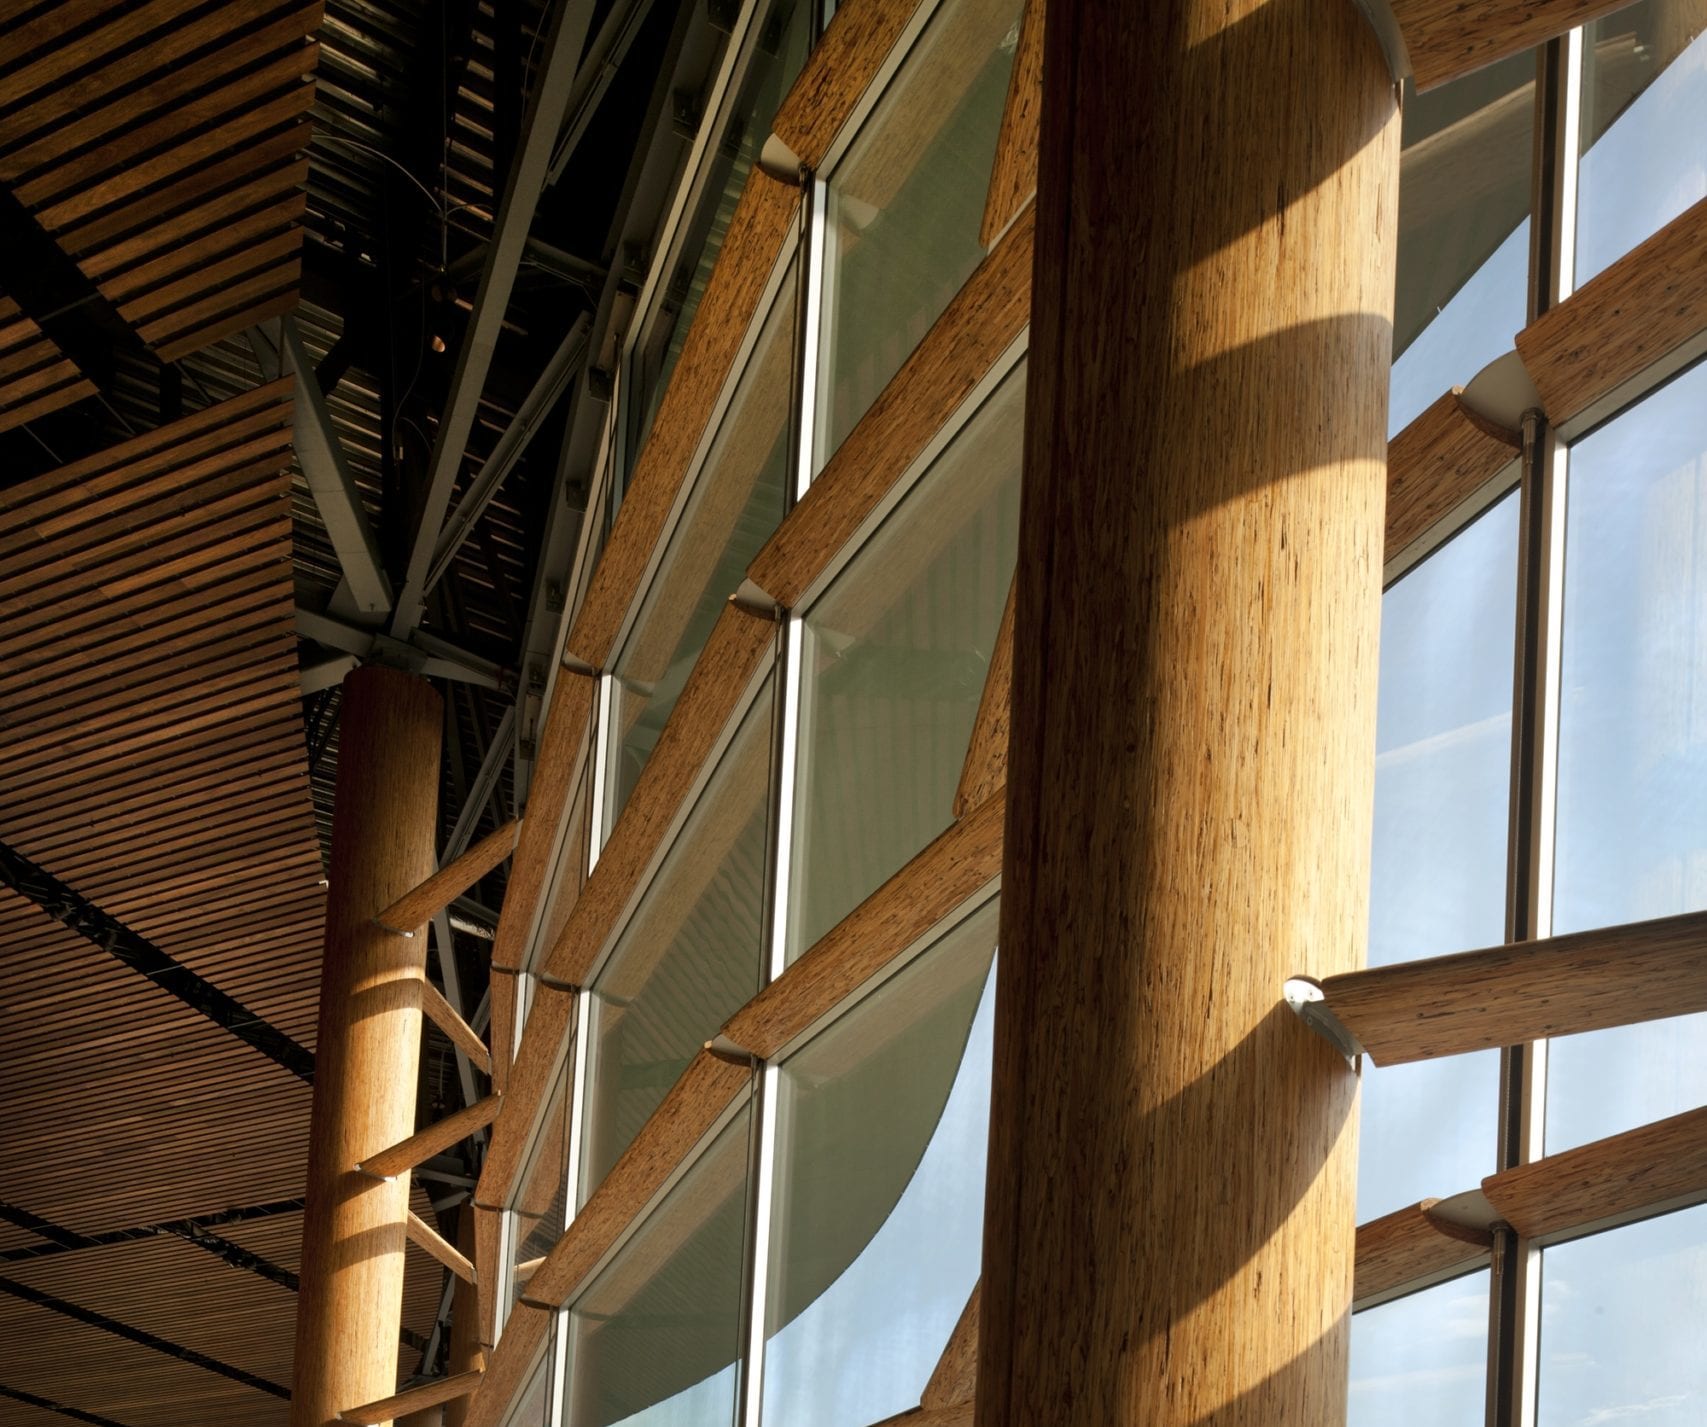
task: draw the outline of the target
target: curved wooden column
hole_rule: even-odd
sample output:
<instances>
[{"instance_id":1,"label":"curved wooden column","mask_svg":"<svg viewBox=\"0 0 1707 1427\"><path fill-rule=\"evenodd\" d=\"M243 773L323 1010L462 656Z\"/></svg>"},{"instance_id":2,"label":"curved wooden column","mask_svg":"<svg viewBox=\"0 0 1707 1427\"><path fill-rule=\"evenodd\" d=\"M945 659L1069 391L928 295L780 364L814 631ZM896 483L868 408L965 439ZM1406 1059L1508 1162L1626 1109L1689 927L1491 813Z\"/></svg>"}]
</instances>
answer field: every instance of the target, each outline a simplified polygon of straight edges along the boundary
<instances>
[{"instance_id":1,"label":"curved wooden column","mask_svg":"<svg viewBox=\"0 0 1707 1427\"><path fill-rule=\"evenodd\" d=\"M1047 28L996 1045L977 1419L981 1427L1343 1423L1353 1258L1356 1081L1351 1068L1281 1005L1286 976L1361 965L1366 919L1399 133L1395 94L1376 40L1350 0L1049 0Z\"/></svg>"},{"instance_id":2,"label":"curved wooden column","mask_svg":"<svg viewBox=\"0 0 1707 1427\"><path fill-rule=\"evenodd\" d=\"M442 716L440 699L425 680L396 671L366 666L344 679L323 965L290 1427L327 1427L341 1412L387 1397L396 1390L409 1177L383 1183L355 1171L356 1164L413 1133L421 1021L419 985L424 942L384 930L373 921L379 912L433 873Z\"/></svg>"}]
</instances>

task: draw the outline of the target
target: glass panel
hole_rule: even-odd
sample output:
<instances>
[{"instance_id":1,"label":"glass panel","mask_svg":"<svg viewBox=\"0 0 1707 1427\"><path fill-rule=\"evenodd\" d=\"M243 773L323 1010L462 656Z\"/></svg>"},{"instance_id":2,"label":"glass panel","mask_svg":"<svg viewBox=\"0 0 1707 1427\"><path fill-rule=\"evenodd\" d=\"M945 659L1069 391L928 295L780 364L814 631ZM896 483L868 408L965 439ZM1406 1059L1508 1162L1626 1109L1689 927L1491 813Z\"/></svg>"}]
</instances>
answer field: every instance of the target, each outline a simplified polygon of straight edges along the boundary
<instances>
[{"instance_id":1,"label":"glass panel","mask_svg":"<svg viewBox=\"0 0 1707 1427\"><path fill-rule=\"evenodd\" d=\"M772 702L769 682L745 717L594 985L583 1200L597 1186L702 1045L757 991L761 980Z\"/></svg>"},{"instance_id":2,"label":"glass panel","mask_svg":"<svg viewBox=\"0 0 1707 1427\"><path fill-rule=\"evenodd\" d=\"M1707 367L1697 367L1572 448L1568 476L1554 928L1560 933L1707 908L1707 635ZM1559 1039L1550 1047L1546 1139L1549 1153L1707 1103L1707 1015Z\"/></svg>"},{"instance_id":3,"label":"glass panel","mask_svg":"<svg viewBox=\"0 0 1707 1427\"><path fill-rule=\"evenodd\" d=\"M1707 1419L1707 1352L1703 1352L1703 1325L1707 1323L1707 1207L1699 1207L1544 1250L1537 1427L1578 1427L1582 1424L1640 1423L1640 1427L1697 1427Z\"/></svg>"},{"instance_id":4,"label":"glass panel","mask_svg":"<svg viewBox=\"0 0 1707 1427\"><path fill-rule=\"evenodd\" d=\"M763 1408L766 1427L863 1427L916 1405L979 1276L994 995L992 964L999 906L994 899L785 1063L778 1078L778 1147Z\"/></svg>"},{"instance_id":5,"label":"glass panel","mask_svg":"<svg viewBox=\"0 0 1707 1427\"><path fill-rule=\"evenodd\" d=\"M505 1427L546 1427L550 1375L554 1353L551 1344L555 1336L555 1328L548 1335L548 1344L544 1362L535 1370L505 1423Z\"/></svg>"},{"instance_id":6,"label":"glass panel","mask_svg":"<svg viewBox=\"0 0 1707 1427\"><path fill-rule=\"evenodd\" d=\"M1701 38L1707 9L1699 0L1645 0L1585 28L1583 50L1582 162L1579 170L1576 279L1585 282L1707 194L1707 39Z\"/></svg>"},{"instance_id":7,"label":"glass panel","mask_svg":"<svg viewBox=\"0 0 1707 1427\"><path fill-rule=\"evenodd\" d=\"M1024 368L1012 372L806 616L789 955L800 954L947 826L1016 560Z\"/></svg>"},{"instance_id":8,"label":"glass panel","mask_svg":"<svg viewBox=\"0 0 1707 1427\"><path fill-rule=\"evenodd\" d=\"M1513 493L1389 589L1383 597L1369 957L1374 966L1490 946L1503 941L1515 619L1518 499ZM1475 1186L1493 1169L1497 1141L1498 1051L1381 1069L1365 1061L1360 1135L1358 1219L1364 1222L1425 1197L1444 1197Z\"/></svg>"},{"instance_id":9,"label":"glass panel","mask_svg":"<svg viewBox=\"0 0 1707 1427\"><path fill-rule=\"evenodd\" d=\"M1398 253L1390 432L1396 433L1450 387L1464 385L1490 361L1511 349L1515 334L1526 323L1531 150L1536 60L1525 53L1419 96L1406 80L1403 108Z\"/></svg>"},{"instance_id":10,"label":"glass panel","mask_svg":"<svg viewBox=\"0 0 1707 1427\"><path fill-rule=\"evenodd\" d=\"M795 327L795 282L791 271L764 326L635 623L614 669L610 773L606 835L624 806L728 597L741 585L748 564L782 517L789 470L790 367Z\"/></svg>"},{"instance_id":11,"label":"glass panel","mask_svg":"<svg viewBox=\"0 0 1707 1427\"><path fill-rule=\"evenodd\" d=\"M619 1422L644 1427L730 1427L735 1411L741 1344L749 1113L743 1109L573 1305L570 1312L571 1353L564 1427L604 1427Z\"/></svg>"},{"instance_id":12,"label":"glass panel","mask_svg":"<svg viewBox=\"0 0 1707 1427\"><path fill-rule=\"evenodd\" d=\"M1484 1410L1490 1275L1484 1270L1356 1314L1351 1321L1349 1427L1470 1427L1483 1421Z\"/></svg>"},{"instance_id":13,"label":"glass panel","mask_svg":"<svg viewBox=\"0 0 1707 1427\"><path fill-rule=\"evenodd\" d=\"M831 455L972 273L984 253L979 236L1017 35L1020 0L945 0L830 179L818 432L819 462Z\"/></svg>"},{"instance_id":14,"label":"glass panel","mask_svg":"<svg viewBox=\"0 0 1707 1427\"><path fill-rule=\"evenodd\" d=\"M539 1261L552 1249L566 1226L568 1189L569 1097L570 1066L574 1058L573 1037L568 1054L559 1071L512 1208L512 1302L519 1297Z\"/></svg>"},{"instance_id":15,"label":"glass panel","mask_svg":"<svg viewBox=\"0 0 1707 1427\"><path fill-rule=\"evenodd\" d=\"M811 0L773 0L759 17L747 71L718 136L709 147L691 211L684 217L676 261L645 334L632 355L630 413L634 425L628 450L637 454L644 443L719 254L732 217L760 148L770 133L778 104L800 69L811 43Z\"/></svg>"}]
</instances>

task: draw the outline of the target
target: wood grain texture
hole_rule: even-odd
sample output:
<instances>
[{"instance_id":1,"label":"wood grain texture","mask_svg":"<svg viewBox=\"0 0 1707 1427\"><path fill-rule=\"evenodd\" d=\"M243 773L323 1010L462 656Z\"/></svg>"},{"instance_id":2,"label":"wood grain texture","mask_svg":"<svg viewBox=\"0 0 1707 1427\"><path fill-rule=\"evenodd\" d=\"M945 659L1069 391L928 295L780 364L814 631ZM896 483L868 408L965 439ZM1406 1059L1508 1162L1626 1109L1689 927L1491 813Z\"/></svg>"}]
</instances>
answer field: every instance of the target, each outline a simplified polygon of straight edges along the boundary
<instances>
[{"instance_id":1,"label":"wood grain texture","mask_svg":"<svg viewBox=\"0 0 1707 1427\"><path fill-rule=\"evenodd\" d=\"M490 1075L492 1067L491 1057L483 1041L434 986L423 978L421 985L422 1010L425 1017L440 1029L464 1054L475 1066Z\"/></svg>"},{"instance_id":2,"label":"wood grain texture","mask_svg":"<svg viewBox=\"0 0 1707 1427\"><path fill-rule=\"evenodd\" d=\"M1703 199L1521 331L1515 339L1518 351L1542 399L1548 418L1561 425L1707 328L1707 267L1700 259L1707 242L1707 201Z\"/></svg>"},{"instance_id":3,"label":"wood grain texture","mask_svg":"<svg viewBox=\"0 0 1707 1427\"><path fill-rule=\"evenodd\" d=\"M1469 1242L1455 1225L1450 1231L1428 1213L1437 1200L1429 1199L1401 1209L1358 1227L1356 1237L1353 1301L1359 1303L1383 1297L1404 1288L1420 1288L1470 1270L1488 1261L1490 1240L1479 1245Z\"/></svg>"},{"instance_id":4,"label":"wood grain texture","mask_svg":"<svg viewBox=\"0 0 1707 1427\"><path fill-rule=\"evenodd\" d=\"M973 274L835 453L802 499L755 558L747 571L755 583L782 606L791 607L852 537L1018 335L1029 318L1034 218L1028 208Z\"/></svg>"},{"instance_id":5,"label":"wood grain texture","mask_svg":"<svg viewBox=\"0 0 1707 1427\"><path fill-rule=\"evenodd\" d=\"M921 1396L920 1406L925 1409L943 1408L970 1402L976 1391L979 1288L975 1285L938 1362Z\"/></svg>"},{"instance_id":6,"label":"wood grain texture","mask_svg":"<svg viewBox=\"0 0 1707 1427\"><path fill-rule=\"evenodd\" d=\"M1329 1007L1379 1066L1392 1065L1707 1010L1707 912L1672 917L1330 976L1321 982Z\"/></svg>"},{"instance_id":7,"label":"wood grain texture","mask_svg":"<svg viewBox=\"0 0 1707 1427\"><path fill-rule=\"evenodd\" d=\"M502 825L381 912L377 920L382 927L396 932L417 933L435 916L505 860L515 848L520 822L513 820Z\"/></svg>"},{"instance_id":8,"label":"wood grain texture","mask_svg":"<svg viewBox=\"0 0 1707 1427\"><path fill-rule=\"evenodd\" d=\"M472 1393L483 1375L478 1371L471 1371L424 1383L373 1402L346 1410L338 1420L373 1427Z\"/></svg>"},{"instance_id":9,"label":"wood grain texture","mask_svg":"<svg viewBox=\"0 0 1707 1427\"><path fill-rule=\"evenodd\" d=\"M490 1008L489 1043L492 1068L492 1084L495 1092L502 1093L509 1088L509 1074L516 1048L517 1027L516 1023L519 989L518 974L493 966L489 983Z\"/></svg>"},{"instance_id":10,"label":"wood grain texture","mask_svg":"<svg viewBox=\"0 0 1707 1427\"><path fill-rule=\"evenodd\" d=\"M1344 1422L1355 1217L1357 1080L1347 1062L1276 1003L1279 984L1308 963L1327 975L1359 965L1367 913L1399 136L1396 94L1373 32L1357 5L1166 0L1134 15L1126 0L1052 0L1048 7L1018 579L977 1397L979 1427Z\"/></svg>"},{"instance_id":11,"label":"wood grain texture","mask_svg":"<svg viewBox=\"0 0 1707 1427\"><path fill-rule=\"evenodd\" d=\"M575 1004L575 993L540 983L535 987L533 1008L527 1022L501 1109L495 1123L474 1198L481 1205L499 1207L509 1202L528 1144L528 1136L537 1118L542 1096L548 1094L566 1053Z\"/></svg>"},{"instance_id":12,"label":"wood grain texture","mask_svg":"<svg viewBox=\"0 0 1707 1427\"><path fill-rule=\"evenodd\" d=\"M699 1052L574 1219L527 1284L522 1301L536 1307L555 1308L569 1301L601 1258L704 1137L747 1084L753 1072L747 1064L732 1064L703 1051Z\"/></svg>"},{"instance_id":13,"label":"wood grain texture","mask_svg":"<svg viewBox=\"0 0 1707 1427\"><path fill-rule=\"evenodd\" d=\"M591 730L596 679L591 676L559 668L550 705L546 712L526 811L522 819L492 952L492 965L497 968L519 972L525 965L529 938L547 882L558 837L574 785L576 771L587 748Z\"/></svg>"},{"instance_id":14,"label":"wood grain texture","mask_svg":"<svg viewBox=\"0 0 1707 1427\"><path fill-rule=\"evenodd\" d=\"M490 1349L497 1340L497 1293L502 1277L500 1263L502 1236L501 1211L476 1205L474 1209L474 1221L478 1343L484 1349Z\"/></svg>"},{"instance_id":15,"label":"wood grain texture","mask_svg":"<svg viewBox=\"0 0 1707 1427\"><path fill-rule=\"evenodd\" d=\"M918 8L918 0L848 0L840 5L777 112L772 129L807 169L818 169Z\"/></svg>"},{"instance_id":16,"label":"wood grain texture","mask_svg":"<svg viewBox=\"0 0 1707 1427\"><path fill-rule=\"evenodd\" d=\"M1505 1220L1526 1237L1541 1238L1707 1199L1707 1108L1697 1109L1492 1175L1483 1181L1483 1192Z\"/></svg>"},{"instance_id":17,"label":"wood grain texture","mask_svg":"<svg viewBox=\"0 0 1707 1427\"><path fill-rule=\"evenodd\" d=\"M1385 559L1391 560L1510 465L1521 453L1521 434L1499 429L1471 412L1461 401L1462 388L1454 388L1438 398L1388 443L1388 462Z\"/></svg>"},{"instance_id":18,"label":"wood grain texture","mask_svg":"<svg viewBox=\"0 0 1707 1427\"><path fill-rule=\"evenodd\" d=\"M594 669L606 668L616 639L667 524L724 387L733 374L734 362L774 266L797 223L801 190L772 180L756 167L750 173L647 440L638 457L628 489L568 639L568 652Z\"/></svg>"},{"instance_id":19,"label":"wood grain texture","mask_svg":"<svg viewBox=\"0 0 1707 1427\"><path fill-rule=\"evenodd\" d=\"M480 1294L476 1283L458 1278L453 1289L449 1353L446 1370L453 1374L485 1368L485 1355L480 1342ZM478 1255L476 1223L479 1214L471 1203L464 1203L457 1212L457 1248L472 1262ZM463 1397L446 1404L444 1414L444 1427L464 1427L471 1398Z\"/></svg>"},{"instance_id":20,"label":"wood grain texture","mask_svg":"<svg viewBox=\"0 0 1707 1427\"><path fill-rule=\"evenodd\" d=\"M1624 7L1632 0L1489 0L1485 3L1467 4L1462 0L1389 0L1390 10L1406 45L1417 90L1424 91L1533 47L1600 16Z\"/></svg>"},{"instance_id":21,"label":"wood grain texture","mask_svg":"<svg viewBox=\"0 0 1707 1427\"><path fill-rule=\"evenodd\" d=\"M996 153L979 239L988 249L1035 192L1042 88L1044 15L1046 0L1026 0L1020 24L1019 38L1003 112Z\"/></svg>"},{"instance_id":22,"label":"wood grain texture","mask_svg":"<svg viewBox=\"0 0 1707 1427\"><path fill-rule=\"evenodd\" d=\"M1004 801L998 792L942 833L767 986L727 1023L723 1032L736 1046L768 1060L924 935L947 914L993 880L1001 868Z\"/></svg>"},{"instance_id":23,"label":"wood grain texture","mask_svg":"<svg viewBox=\"0 0 1707 1427\"><path fill-rule=\"evenodd\" d=\"M427 680L371 665L351 672L344 685L306 1200L290 1427L328 1427L345 1410L381 1398L394 1389L409 1188L406 1178L377 1184L354 1168L406 1135L414 1123L421 1022L417 983L422 977L422 943L389 935L372 922L376 912L431 872L434 862L442 706Z\"/></svg>"},{"instance_id":24,"label":"wood grain texture","mask_svg":"<svg viewBox=\"0 0 1707 1427\"><path fill-rule=\"evenodd\" d=\"M730 720L742 694L774 648L776 624L731 602L725 607L687 681L665 727L560 936L542 963L544 974L559 984L582 986L713 749Z\"/></svg>"},{"instance_id":25,"label":"wood grain texture","mask_svg":"<svg viewBox=\"0 0 1707 1427\"><path fill-rule=\"evenodd\" d=\"M457 1110L402 1140L360 1161L359 1168L368 1175L384 1178L391 1178L401 1175L491 1123L497 1113L502 1096L494 1092L473 1104Z\"/></svg>"},{"instance_id":26,"label":"wood grain texture","mask_svg":"<svg viewBox=\"0 0 1707 1427\"><path fill-rule=\"evenodd\" d=\"M1004 787L1007 766L1013 658L1014 587L1010 585L972 732L953 803L954 816L960 818Z\"/></svg>"},{"instance_id":27,"label":"wood grain texture","mask_svg":"<svg viewBox=\"0 0 1707 1427\"><path fill-rule=\"evenodd\" d=\"M545 1345L552 1318L550 1313L530 1306L523 1302L515 1305L510 1314L501 1341L490 1354L483 1380L467 1400L461 1427L498 1427L511 1403L524 1386Z\"/></svg>"},{"instance_id":28,"label":"wood grain texture","mask_svg":"<svg viewBox=\"0 0 1707 1427\"><path fill-rule=\"evenodd\" d=\"M470 1283L475 1282L475 1270L471 1261L418 1214L411 1210L406 1221L406 1230L409 1240L419 1246L459 1278Z\"/></svg>"}]
</instances>

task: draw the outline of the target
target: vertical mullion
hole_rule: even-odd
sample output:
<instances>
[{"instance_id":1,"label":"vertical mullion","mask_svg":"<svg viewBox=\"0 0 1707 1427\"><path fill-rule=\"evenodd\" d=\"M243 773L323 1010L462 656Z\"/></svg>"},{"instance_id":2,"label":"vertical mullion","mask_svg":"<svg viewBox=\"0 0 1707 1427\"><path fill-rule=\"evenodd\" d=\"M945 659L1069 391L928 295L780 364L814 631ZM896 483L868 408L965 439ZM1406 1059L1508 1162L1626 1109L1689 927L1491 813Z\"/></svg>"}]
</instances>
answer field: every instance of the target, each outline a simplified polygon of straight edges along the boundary
<instances>
[{"instance_id":1,"label":"vertical mullion","mask_svg":"<svg viewBox=\"0 0 1707 1427\"><path fill-rule=\"evenodd\" d=\"M1566 452L1539 410L1525 413L1519 527L1506 932L1508 941L1532 940L1551 934L1560 628ZM1541 48L1538 58L1528 310L1531 321L1570 294L1574 269L1577 168L1580 123L1582 31L1578 30ZM1495 1234L1490 1309L1488 1422L1494 1427L1532 1427L1536 1417L1541 1251L1503 1226ZM1538 1158L1543 1151L1547 1050L1545 1041L1506 1048L1502 1053L1497 1168L1504 1169Z\"/></svg>"}]
</instances>

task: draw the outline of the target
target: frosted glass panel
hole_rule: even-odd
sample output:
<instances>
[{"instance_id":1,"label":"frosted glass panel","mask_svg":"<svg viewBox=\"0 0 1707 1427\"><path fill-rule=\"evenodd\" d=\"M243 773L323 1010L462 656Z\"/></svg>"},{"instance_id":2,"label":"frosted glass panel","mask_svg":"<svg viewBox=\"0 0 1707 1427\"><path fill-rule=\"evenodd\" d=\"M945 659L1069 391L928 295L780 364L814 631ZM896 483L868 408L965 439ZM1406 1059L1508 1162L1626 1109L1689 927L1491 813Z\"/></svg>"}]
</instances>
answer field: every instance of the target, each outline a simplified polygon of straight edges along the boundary
<instances>
[{"instance_id":1,"label":"frosted glass panel","mask_svg":"<svg viewBox=\"0 0 1707 1427\"><path fill-rule=\"evenodd\" d=\"M1704 10L1698 0L1646 0L1588 26L1585 31L1582 136L1585 150L1579 172L1576 277L1581 285L1707 194L1707 38L1703 38Z\"/></svg>"},{"instance_id":2,"label":"frosted glass panel","mask_svg":"<svg viewBox=\"0 0 1707 1427\"><path fill-rule=\"evenodd\" d=\"M824 311L818 441L821 460L834 451L962 286L984 254L979 237L1017 35L1019 0L945 0L848 152L830 176L828 219L830 241Z\"/></svg>"},{"instance_id":3,"label":"frosted glass panel","mask_svg":"<svg viewBox=\"0 0 1707 1427\"><path fill-rule=\"evenodd\" d=\"M739 1383L750 1112L743 1108L572 1307L567 1409L562 1427L732 1427Z\"/></svg>"},{"instance_id":4,"label":"frosted glass panel","mask_svg":"<svg viewBox=\"0 0 1707 1427\"><path fill-rule=\"evenodd\" d=\"M1372 965L1390 964L1503 942L1516 583L1518 501L1510 495L1387 591L1383 599L1369 956ZM1364 1062L1360 1132L1358 1216L1360 1223L1426 1197L1444 1197L1475 1186L1495 1168L1498 1052L1383 1068Z\"/></svg>"},{"instance_id":5,"label":"frosted glass panel","mask_svg":"<svg viewBox=\"0 0 1707 1427\"><path fill-rule=\"evenodd\" d=\"M614 669L609 796L606 806L606 836L625 806L728 599L741 585L747 566L782 518L789 466L789 418L796 287L792 270L765 322L632 629L626 638Z\"/></svg>"},{"instance_id":6,"label":"frosted glass panel","mask_svg":"<svg viewBox=\"0 0 1707 1427\"><path fill-rule=\"evenodd\" d=\"M1445 391L1468 383L1483 366L1511 348L1514 335L1525 323L1535 67L1534 54L1522 54L1419 96L1407 79L1403 106L1398 250L1390 429L1395 434Z\"/></svg>"},{"instance_id":7,"label":"frosted glass panel","mask_svg":"<svg viewBox=\"0 0 1707 1427\"><path fill-rule=\"evenodd\" d=\"M1585 1424L1638 1424L1642 1427L1697 1427L1707 1419L1707 1208L1697 1208L1547 1249L1543 1252L1538 1427L1581 1427Z\"/></svg>"},{"instance_id":8,"label":"frosted glass panel","mask_svg":"<svg viewBox=\"0 0 1707 1427\"><path fill-rule=\"evenodd\" d=\"M747 714L595 982L582 1200L596 1188L703 1044L758 990L761 973L772 703L769 683Z\"/></svg>"},{"instance_id":9,"label":"frosted glass panel","mask_svg":"<svg viewBox=\"0 0 1707 1427\"><path fill-rule=\"evenodd\" d=\"M791 957L806 949L952 822L954 800L1015 564L1024 398L1024 368L1012 372L807 615L789 947Z\"/></svg>"},{"instance_id":10,"label":"frosted glass panel","mask_svg":"<svg viewBox=\"0 0 1707 1427\"><path fill-rule=\"evenodd\" d=\"M1563 932L1707 909L1707 571L1707 367L1697 367L1572 448L1569 462L1561 696L1555 930ZM1555 1040L1549 1058L1546 1142L1550 1153L1707 1103L1707 1015Z\"/></svg>"},{"instance_id":11,"label":"frosted glass panel","mask_svg":"<svg viewBox=\"0 0 1707 1427\"><path fill-rule=\"evenodd\" d=\"M1349 1427L1478 1427L1484 1420L1490 1275L1485 1270L1354 1315L1351 1321Z\"/></svg>"},{"instance_id":12,"label":"frosted glass panel","mask_svg":"<svg viewBox=\"0 0 1707 1427\"><path fill-rule=\"evenodd\" d=\"M994 999L992 955L998 928L994 900L784 1064L779 1081L779 1148L763 1408L766 1427L863 1427L916 1405L979 1276Z\"/></svg>"}]
</instances>

